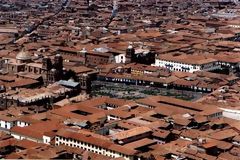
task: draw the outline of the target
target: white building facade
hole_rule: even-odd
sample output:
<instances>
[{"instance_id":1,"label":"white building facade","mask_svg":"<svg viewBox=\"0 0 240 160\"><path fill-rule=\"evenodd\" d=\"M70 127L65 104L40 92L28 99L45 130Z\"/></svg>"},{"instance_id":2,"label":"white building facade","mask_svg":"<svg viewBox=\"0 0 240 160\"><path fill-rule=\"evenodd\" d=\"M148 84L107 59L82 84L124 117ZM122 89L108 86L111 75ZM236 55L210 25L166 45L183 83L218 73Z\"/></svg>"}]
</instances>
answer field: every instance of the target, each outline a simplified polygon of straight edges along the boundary
<instances>
[{"instance_id":1,"label":"white building facade","mask_svg":"<svg viewBox=\"0 0 240 160\"><path fill-rule=\"evenodd\" d=\"M89 143L91 142L86 142L72 138L68 137L64 137L57 135L55 138L55 144L56 146L61 145L65 145L71 147L80 148L85 150L90 151L94 153L99 154L110 157L115 158L122 157L126 160L132 160L133 158L133 156L127 155L123 153L115 151L115 150L110 147L109 148L105 148L99 144L99 145Z\"/></svg>"},{"instance_id":2,"label":"white building facade","mask_svg":"<svg viewBox=\"0 0 240 160\"><path fill-rule=\"evenodd\" d=\"M190 63L186 63L178 61L173 61L156 58L154 66L163 67L163 68L167 68L172 71L175 71L188 72L192 73L196 71L209 71L219 69L222 67L215 61L203 63L195 62Z\"/></svg>"},{"instance_id":3,"label":"white building facade","mask_svg":"<svg viewBox=\"0 0 240 160\"><path fill-rule=\"evenodd\" d=\"M13 121L0 120L0 127L8 130L15 126L15 123L17 122Z\"/></svg>"},{"instance_id":4,"label":"white building facade","mask_svg":"<svg viewBox=\"0 0 240 160\"><path fill-rule=\"evenodd\" d=\"M22 121L17 121L17 126L21 127L25 127L31 125L29 123Z\"/></svg>"},{"instance_id":5,"label":"white building facade","mask_svg":"<svg viewBox=\"0 0 240 160\"><path fill-rule=\"evenodd\" d=\"M125 64L126 62L126 54L121 54L117 55L113 58L115 58L115 63L119 63L117 64L121 63L119 64Z\"/></svg>"}]
</instances>

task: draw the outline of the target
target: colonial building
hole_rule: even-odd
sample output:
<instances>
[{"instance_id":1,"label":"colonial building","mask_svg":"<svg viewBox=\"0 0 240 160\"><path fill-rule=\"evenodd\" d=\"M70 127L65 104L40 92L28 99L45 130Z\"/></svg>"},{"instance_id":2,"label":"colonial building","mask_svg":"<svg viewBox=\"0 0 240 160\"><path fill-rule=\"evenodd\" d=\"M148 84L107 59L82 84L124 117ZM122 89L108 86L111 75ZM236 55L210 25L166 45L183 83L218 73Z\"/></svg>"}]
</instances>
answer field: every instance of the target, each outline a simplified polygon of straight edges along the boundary
<instances>
[{"instance_id":1,"label":"colonial building","mask_svg":"<svg viewBox=\"0 0 240 160\"><path fill-rule=\"evenodd\" d=\"M128 48L127 48L125 53L118 53L118 54L114 56L115 62L116 63L121 63L125 64L126 63L130 63L135 62L133 63L149 64L149 65L155 62L155 53L151 51L148 49L139 48L137 49L134 48L133 45L129 44Z\"/></svg>"},{"instance_id":2,"label":"colonial building","mask_svg":"<svg viewBox=\"0 0 240 160\"><path fill-rule=\"evenodd\" d=\"M56 134L55 140L55 144L56 146L63 145L82 149L93 152L99 154L114 158L122 157L126 160L133 160L135 156L133 155L137 152L136 150L127 148L120 145L115 144L109 140L108 140L104 137L105 138L101 138L102 136L93 133L89 134L84 134L80 132L82 131L78 131L68 128L70 129L63 129L59 130Z\"/></svg>"},{"instance_id":3,"label":"colonial building","mask_svg":"<svg viewBox=\"0 0 240 160\"><path fill-rule=\"evenodd\" d=\"M160 55L157 57L154 65L157 66L167 68L172 71L175 71L188 72L192 73L196 71L210 71L218 69L220 69L221 66L218 64L217 60L210 58L206 58L202 56L194 55L172 55L166 54L168 55Z\"/></svg>"},{"instance_id":4,"label":"colonial building","mask_svg":"<svg viewBox=\"0 0 240 160\"><path fill-rule=\"evenodd\" d=\"M61 78L63 74L63 59L61 55L57 54L54 58L53 63L49 57L45 57L42 59L42 63L33 62L32 60L32 56L26 51L22 50L17 54L16 59L7 59L6 64L7 62L7 72L15 74L15 73L19 74L24 75L24 73L28 73L26 75L32 74L35 75L41 75L45 84L53 83L61 79Z\"/></svg>"}]
</instances>

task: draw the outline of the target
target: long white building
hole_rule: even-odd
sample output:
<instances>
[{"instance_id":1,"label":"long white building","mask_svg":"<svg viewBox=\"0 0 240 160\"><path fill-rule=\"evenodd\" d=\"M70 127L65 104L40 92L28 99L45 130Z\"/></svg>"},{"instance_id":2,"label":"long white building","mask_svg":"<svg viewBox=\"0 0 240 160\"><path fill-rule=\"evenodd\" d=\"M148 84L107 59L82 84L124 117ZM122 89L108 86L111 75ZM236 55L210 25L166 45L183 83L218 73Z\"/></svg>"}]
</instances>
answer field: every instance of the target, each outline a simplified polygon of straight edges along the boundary
<instances>
[{"instance_id":1,"label":"long white building","mask_svg":"<svg viewBox=\"0 0 240 160\"><path fill-rule=\"evenodd\" d=\"M118 145L105 138L100 138L101 135L97 135L92 133L87 135L71 129L61 129L61 130L57 132L57 134L55 138L55 145L64 145L72 147L79 148L89 151L106 156L108 156L114 158L122 157L127 160L132 160L134 157L134 155L137 151L133 149L126 148L120 145Z\"/></svg>"},{"instance_id":2,"label":"long white building","mask_svg":"<svg viewBox=\"0 0 240 160\"><path fill-rule=\"evenodd\" d=\"M196 71L209 71L219 69L222 67L218 64L217 60L211 58L207 58L203 56L197 55L177 55L175 56L170 54L166 54L164 55L158 55L160 56L156 57L155 64L152 65L165 68L167 68L172 71L175 71L188 72L192 73Z\"/></svg>"}]
</instances>

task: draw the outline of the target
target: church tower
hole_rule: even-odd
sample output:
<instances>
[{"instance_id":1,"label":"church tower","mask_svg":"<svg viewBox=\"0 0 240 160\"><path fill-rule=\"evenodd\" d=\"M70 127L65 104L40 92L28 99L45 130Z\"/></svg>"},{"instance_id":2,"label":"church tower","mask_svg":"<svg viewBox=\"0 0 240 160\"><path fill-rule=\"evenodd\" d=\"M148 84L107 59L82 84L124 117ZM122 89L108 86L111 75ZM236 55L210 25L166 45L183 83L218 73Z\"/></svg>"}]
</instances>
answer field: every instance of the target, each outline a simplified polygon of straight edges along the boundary
<instances>
[{"instance_id":1,"label":"church tower","mask_svg":"<svg viewBox=\"0 0 240 160\"><path fill-rule=\"evenodd\" d=\"M59 71L63 69L63 59L61 55L59 54L57 54L54 58L54 67L57 71L58 69Z\"/></svg>"},{"instance_id":2,"label":"church tower","mask_svg":"<svg viewBox=\"0 0 240 160\"><path fill-rule=\"evenodd\" d=\"M50 58L48 57L44 57L42 61L43 65L42 68L47 71L49 71L52 67L52 63Z\"/></svg>"},{"instance_id":3,"label":"church tower","mask_svg":"<svg viewBox=\"0 0 240 160\"><path fill-rule=\"evenodd\" d=\"M135 50L131 44L129 44L128 48L126 50L126 59L127 63L131 63L133 60L135 52Z\"/></svg>"},{"instance_id":4,"label":"church tower","mask_svg":"<svg viewBox=\"0 0 240 160\"><path fill-rule=\"evenodd\" d=\"M61 80L63 73L63 59L61 55L59 54L57 54L54 58L54 73L53 73L55 81L57 81Z\"/></svg>"},{"instance_id":5,"label":"church tower","mask_svg":"<svg viewBox=\"0 0 240 160\"><path fill-rule=\"evenodd\" d=\"M87 52L87 51L84 47L80 52L79 50L79 54L78 52L79 56L84 58L83 64L86 64Z\"/></svg>"},{"instance_id":6,"label":"church tower","mask_svg":"<svg viewBox=\"0 0 240 160\"><path fill-rule=\"evenodd\" d=\"M48 57L44 57L42 60L42 71L43 69L42 73L44 73L43 78L43 80L46 85L49 84L50 80L50 71L52 67L52 63L50 58Z\"/></svg>"}]
</instances>

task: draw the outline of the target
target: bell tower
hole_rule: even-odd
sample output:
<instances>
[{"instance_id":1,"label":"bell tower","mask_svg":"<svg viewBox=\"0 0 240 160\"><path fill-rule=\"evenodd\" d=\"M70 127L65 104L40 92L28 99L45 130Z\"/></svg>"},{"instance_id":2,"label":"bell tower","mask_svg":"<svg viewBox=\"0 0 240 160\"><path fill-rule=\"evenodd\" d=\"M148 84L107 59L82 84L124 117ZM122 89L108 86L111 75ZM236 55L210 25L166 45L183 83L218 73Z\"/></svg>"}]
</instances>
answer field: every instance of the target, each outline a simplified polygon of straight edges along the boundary
<instances>
[{"instance_id":1,"label":"bell tower","mask_svg":"<svg viewBox=\"0 0 240 160\"><path fill-rule=\"evenodd\" d=\"M57 71L58 69L59 71L63 69L63 59L61 55L59 54L57 54L54 58L54 67Z\"/></svg>"},{"instance_id":2,"label":"bell tower","mask_svg":"<svg viewBox=\"0 0 240 160\"><path fill-rule=\"evenodd\" d=\"M59 54L57 54L54 58L54 73L53 73L55 81L61 80L63 73L63 59L61 55Z\"/></svg>"},{"instance_id":3,"label":"bell tower","mask_svg":"<svg viewBox=\"0 0 240 160\"><path fill-rule=\"evenodd\" d=\"M43 68L45 70L49 71L52 67L52 63L50 58L48 57L44 57L42 61L43 65L42 69Z\"/></svg>"},{"instance_id":4,"label":"bell tower","mask_svg":"<svg viewBox=\"0 0 240 160\"><path fill-rule=\"evenodd\" d=\"M80 53L78 53L80 57L83 57L84 59L83 64L86 64L87 51L84 47L81 51L78 52Z\"/></svg>"},{"instance_id":5,"label":"bell tower","mask_svg":"<svg viewBox=\"0 0 240 160\"><path fill-rule=\"evenodd\" d=\"M129 43L129 45L127 49L126 50L126 60L129 64L130 63L133 61L134 53L135 55L135 50L132 45L132 43Z\"/></svg>"}]
</instances>

